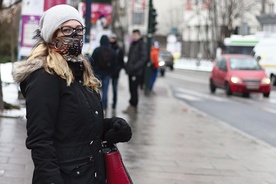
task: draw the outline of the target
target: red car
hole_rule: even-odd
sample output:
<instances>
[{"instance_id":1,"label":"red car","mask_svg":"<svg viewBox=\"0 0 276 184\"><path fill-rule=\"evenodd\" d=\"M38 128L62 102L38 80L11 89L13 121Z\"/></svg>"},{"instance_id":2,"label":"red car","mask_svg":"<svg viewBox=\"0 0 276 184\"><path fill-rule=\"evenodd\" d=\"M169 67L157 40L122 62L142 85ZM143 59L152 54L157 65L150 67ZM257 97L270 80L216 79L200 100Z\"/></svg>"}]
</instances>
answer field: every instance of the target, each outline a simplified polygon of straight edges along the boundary
<instances>
[{"instance_id":1,"label":"red car","mask_svg":"<svg viewBox=\"0 0 276 184\"><path fill-rule=\"evenodd\" d=\"M215 93L216 88L220 88L225 89L227 95L232 95L232 93L241 93L245 96L249 96L249 94L253 92L256 93L262 93L264 97L269 97L271 88L270 85L270 79L267 77L265 72L258 63L253 57L249 55L235 54L224 54L215 60L213 68L210 77L209 84L211 93Z\"/></svg>"}]
</instances>

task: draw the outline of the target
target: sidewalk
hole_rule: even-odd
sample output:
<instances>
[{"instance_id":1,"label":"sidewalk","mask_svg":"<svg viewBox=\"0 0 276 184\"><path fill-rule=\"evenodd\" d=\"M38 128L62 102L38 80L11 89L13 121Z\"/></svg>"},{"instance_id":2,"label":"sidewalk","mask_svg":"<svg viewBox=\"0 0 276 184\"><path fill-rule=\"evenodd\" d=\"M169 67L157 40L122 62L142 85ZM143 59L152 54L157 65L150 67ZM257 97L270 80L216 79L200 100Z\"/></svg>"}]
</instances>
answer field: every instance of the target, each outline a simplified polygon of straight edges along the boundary
<instances>
[{"instance_id":1,"label":"sidewalk","mask_svg":"<svg viewBox=\"0 0 276 184\"><path fill-rule=\"evenodd\" d=\"M116 115L125 118L131 125L133 132L133 136L130 142L118 144L125 164L135 184L276 184L276 149L266 144L248 136L236 130L227 124L219 121L200 112L192 108L186 104L174 98L166 84L166 78L158 77L155 88L156 94L148 97L145 96L143 91L140 91L140 98L138 114L133 116L123 114L121 111L127 107L129 98L127 77L122 71L119 83L119 102ZM30 151L26 150L24 142L26 136L25 123L25 119L5 118L0 118L0 184L30 184L33 166L30 157ZM107 116L111 116L111 109L108 110ZM109 108L112 99L109 95Z\"/></svg>"},{"instance_id":2,"label":"sidewalk","mask_svg":"<svg viewBox=\"0 0 276 184\"><path fill-rule=\"evenodd\" d=\"M242 184L269 184L276 183L276 149L268 145L246 135L233 128L229 125L206 115L190 107L186 104L174 98L171 93L165 82L166 78L158 78L155 88L157 94L148 98L141 93L139 112L136 117L130 117L118 113L129 121L133 129L133 139L128 143L119 145L126 165L133 179L135 184ZM125 94L127 88L126 79L121 78L120 89L121 98L118 100L123 101L128 100L128 94ZM119 109L126 105L122 104Z\"/></svg>"}]
</instances>

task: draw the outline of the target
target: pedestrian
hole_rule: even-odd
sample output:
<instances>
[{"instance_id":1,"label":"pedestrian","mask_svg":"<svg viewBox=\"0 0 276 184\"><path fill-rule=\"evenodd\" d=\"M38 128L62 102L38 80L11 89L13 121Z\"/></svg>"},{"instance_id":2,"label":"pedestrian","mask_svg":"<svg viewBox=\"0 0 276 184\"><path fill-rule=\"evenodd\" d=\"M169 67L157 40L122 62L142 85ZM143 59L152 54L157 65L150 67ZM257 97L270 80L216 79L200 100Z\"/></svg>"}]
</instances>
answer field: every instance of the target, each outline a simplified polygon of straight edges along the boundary
<instances>
[{"instance_id":1,"label":"pedestrian","mask_svg":"<svg viewBox=\"0 0 276 184\"><path fill-rule=\"evenodd\" d=\"M150 55L151 63L152 61L150 76L150 92L153 93L153 87L157 77L159 66L159 48L160 50L159 43L156 41L154 41L152 46L151 48Z\"/></svg>"},{"instance_id":2,"label":"pedestrian","mask_svg":"<svg viewBox=\"0 0 276 184\"><path fill-rule=\"evenodd\" d=\"M116 55L111 46L109 42L109 39L107 35L102 35L101 39L100 40L100 46L96 48L93 52L92 57L92 62L91 64L94 70L95 74L95 75L102 83L101 92L102 90L102 101L104 112L106 112L108 101L108 92L109 82L111 75L115 70L116 63Z\"/></svg>"},{"instance_id":3,"label":"pedestrian","mask_svg":"<svg viewBox=\"0 0 276 184\"><path fill-rule=\"evenodd\" d=\"M148 56L147 47L145 43L144 44L143 39L141 36L140 30L136 29L132 31L132 38L133 40L130 47L128 55L128 60L125 66L126 73L128 74L128 78L130 95L129 106L122 112L127 113L137 113L138 100L138 86L140 85L142 77L143 77L143 70L145 65L147 61Z\"/></svg>"},{"instance_id":4,"label":"pedestrian","mask_svg":"<svg viewBox=\"0 0 276 184\"><path fill-rule=\"evenodd\" d=\"M257 56L256 59L257 63L260 64L261 58L261 56Z\"/></svg>"},{"instance_id":5,"label":"pedestrian","mask_svg":"<svg viewBox=\"0 0 276 184\"><path fill-rule=\"evenodd\" d=\"M46 11L40 19L39 28L36 32L37 43L33 48L27 60L14 63L13 76L15 80L20 83L21 90L26 100L27 135L26 142L27 148L31 150L31 155L34 163L33 184L71 184L76 183L89 184L101 184L105 183L105 171L104 158L101 152L102 147L101 144L102 140L112 143L129 141L131 137L131 128L123 118L115 117L103 119L103 111L99 94L100 81L94 75L88 62L81 53L85 29L82 18L77 10L71 6L67 5L57 5Z\"/></svg>"},{"instance_id":6,"label":"pedestrian","mask_svg":"<svg viewBox=\"0 0 276 184\"><path fill-rule=\"evenodd\" d=\"M118 44L117 39L117 35L113 34L112 34L109 39L111 46L115 52L116 54L116 62L115 71L111 74L113 98L112 107L113 111L115 111L117 103L117 97L118 85L119 75L122 68L124 68L124 51Z\"/></svg>"}]
</instances>

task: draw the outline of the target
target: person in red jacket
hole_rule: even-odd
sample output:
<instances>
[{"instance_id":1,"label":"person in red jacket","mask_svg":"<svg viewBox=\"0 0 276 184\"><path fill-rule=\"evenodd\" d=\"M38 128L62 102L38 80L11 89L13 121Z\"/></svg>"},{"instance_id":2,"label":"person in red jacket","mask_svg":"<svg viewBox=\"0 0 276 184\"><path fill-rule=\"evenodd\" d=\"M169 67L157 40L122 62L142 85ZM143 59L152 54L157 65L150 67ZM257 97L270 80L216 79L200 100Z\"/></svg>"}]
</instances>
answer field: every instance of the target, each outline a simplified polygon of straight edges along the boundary
<instances>
[{"instance_id":1,"label":"person in red jacket","mask_svg":"<svg viewBox=\"0 0 276 184\"><path fill-rule=\"evenodd\" d=\"M153 87L157 77L159 66L159 43L156 41L154 41L152 46L151 48L150 57L152 64L151 70L150 83L150 92L153 92Z\"/></svg>"}]
</instances>

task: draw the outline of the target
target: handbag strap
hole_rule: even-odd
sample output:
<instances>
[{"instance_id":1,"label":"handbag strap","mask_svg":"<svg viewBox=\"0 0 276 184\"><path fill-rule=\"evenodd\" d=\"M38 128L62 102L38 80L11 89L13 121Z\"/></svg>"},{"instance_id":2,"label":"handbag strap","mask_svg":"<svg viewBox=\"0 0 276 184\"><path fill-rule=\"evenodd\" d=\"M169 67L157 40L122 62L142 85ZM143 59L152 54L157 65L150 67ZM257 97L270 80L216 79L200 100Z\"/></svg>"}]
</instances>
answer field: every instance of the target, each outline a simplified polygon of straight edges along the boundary
<instances>
[{"instance_id":1,"label":"handbag strap","mask_svg":"<svg viewBox=\"0 0 276 184\"><path fill-rule=\"evenodd\" d=\"M102 141L102 152L103 154L107 154L113 152L118 151L117 145L115 144L108 144L107 141Z\"/></svg>"}]
</instances>

